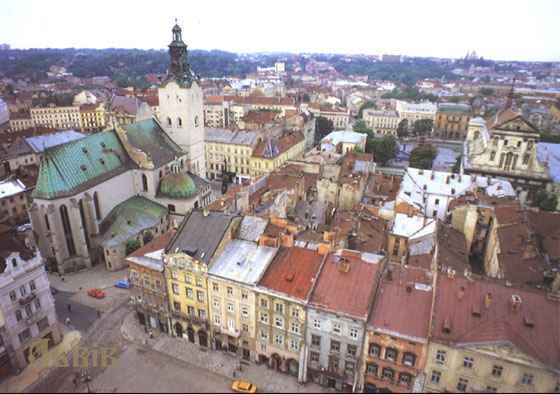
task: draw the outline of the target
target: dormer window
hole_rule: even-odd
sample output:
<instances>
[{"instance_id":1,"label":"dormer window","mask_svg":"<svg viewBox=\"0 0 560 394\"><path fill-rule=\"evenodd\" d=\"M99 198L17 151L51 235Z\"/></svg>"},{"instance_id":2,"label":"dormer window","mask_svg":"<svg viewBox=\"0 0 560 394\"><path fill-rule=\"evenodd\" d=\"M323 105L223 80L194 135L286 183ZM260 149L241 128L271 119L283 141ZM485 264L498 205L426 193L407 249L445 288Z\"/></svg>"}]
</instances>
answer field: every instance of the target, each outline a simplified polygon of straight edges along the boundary
<instances>
[{"instance_id":1,"label":"dormer window","mask_svg":"<svg viewBox=\"0 0 560 394\"><path fill-rule=\"evenodd\" d=\"M13 268L17 268L17 261L14 257L11 262L12 262L12 264Z\"/></svg>"}]
</instances>

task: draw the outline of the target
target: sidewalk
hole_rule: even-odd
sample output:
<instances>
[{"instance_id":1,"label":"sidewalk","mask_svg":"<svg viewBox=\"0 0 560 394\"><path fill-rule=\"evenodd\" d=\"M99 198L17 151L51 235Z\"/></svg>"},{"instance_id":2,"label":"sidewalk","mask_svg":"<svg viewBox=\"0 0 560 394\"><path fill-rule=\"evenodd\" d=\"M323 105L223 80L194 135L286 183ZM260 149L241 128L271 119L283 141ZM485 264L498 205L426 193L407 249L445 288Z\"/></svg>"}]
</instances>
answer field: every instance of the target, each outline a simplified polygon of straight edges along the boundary
<instances>
[{"instance_id":1,"label":"sidewalk","mask_svg":"<svg viewBox=\"0 0 560 394\"><path fill-rule=\"evenodd\" d=\"M236 371L236 379L243 379L248 380L255 384L260 392L280 392L311 393L318 392L331 393L332 391L312 383L300 385L294 377L279 373L261 365L252 364L243 366L243 372L237 370L240 363L240 359L224 352L208 350L204 351L199 346L188 343L185 339L176 338L163 334L151 340L136 320L134 313L130 313L121 326L121 333L129 341L145 345L154 350L205 369L233 380L233 372Z\"/></svg>"},{"instance_id":2,"label":"sidewalk","mask_svg":"<svg viewBox=\"0 0 560 394\"><path fill-rule=\"evenodd\" d=\"M25 391L30 386L48 373L49 369L43 366L40 359L30 365L19 375L8 378L6 381L0 384L0 392L13 392L20 393ZM63 340L60 344L51 349L44 358L48 356L50 360L56 360L63 354L69 353L81 340L81 334L77 331L71 331L65 333Z\"/></svg>"}]
</instances>

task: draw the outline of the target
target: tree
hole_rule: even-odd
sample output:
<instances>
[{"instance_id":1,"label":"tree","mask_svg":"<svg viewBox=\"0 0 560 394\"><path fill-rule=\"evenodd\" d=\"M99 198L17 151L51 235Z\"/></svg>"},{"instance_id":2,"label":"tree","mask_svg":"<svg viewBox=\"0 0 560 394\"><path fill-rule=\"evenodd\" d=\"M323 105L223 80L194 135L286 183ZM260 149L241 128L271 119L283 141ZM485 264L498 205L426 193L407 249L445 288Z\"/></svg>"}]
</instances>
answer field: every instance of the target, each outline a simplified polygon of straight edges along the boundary
<instances>
[{"instance_id":1,"label":"tree","mask_svg":"<svg viewBox=\"0 0 560 394\"><path fill-rule=\"evenodd\" d=\"M398 148L396 139L392 135L387 135L380 139L372 138L368 141L367 153L373 153L375 162L381 165L386 165L388 162L396 157L397 149Z\"/></svg>"},{"instance_id":2,"label":"tree","mask_svg":"<svg viewBox=\"0 0 560 394\"><path fill-rule=\"evenodd\" d=\"M438 153L437 148L429 144L420 145L414 149L411 153L410 160L410 167L422 169L431 170L435 159Z\"/></svg>"},{"instance_id":3,"label":"tree","mask_svg":"<svg viewBox=\"0 0 560 394\"><path fill-rule=\"evenodd\" d=\"M320 141L334 130L334 125L332 121L324 117L320 116L316 118L316 137L317 141Z\"/></svg>"},{"instance_id":4,"label":"tree","mask_svg":"<svg viewBox=\"0 0 560 394\"><path fill-rule=\"evenodd\" d=\"M409 126L408 121L407 119L403 119L399 124L397 130L397 136L400 138L407 138L409 135Z\"/></svg>"},{"instance_id":5,"label":"tree","mask_svg":"<svg viewBox=\"0 0 560 394\"><path fill-rule=\"evenodd\" d=\"M363 111L370 108L377 109L377 106L375 102L371 101L366 101L360 108L358 114L358 118L363 118Z\"/></svg>"},{"instance_id":6,"label":"tree","mask_svg":"<svg viewBox=\"0 0 560 394\"><path fill-rule=\"evenodd\" d=\"M141 246L141 244L139 240L135 239L130 239L132 240L128 240L126 244L126 254L127 256L139 249Z\"/></svg>"},{"instance_id":7,"label":"tree","mask_svg":"<svg viewBox=\"0 0 560 394\"><path fill-rule=\"evenodd\" d=\"M372 129L368 128L368 127L365 121L360 119L355 123L353 127L353 131L358 133L367 134L369 135L373 133Z\"/></svg>"},{"instance_id":8,"label":"tree","mask_svg":"<svg viewBox=\"0 0 560 394\"><path fill-rule=\"evenodd\" d=\"M540 190L537 194L535 198L535 205L542 209L542 210L552 212L557 210L558 204L558 197L556 194L550 193L544 190Z\"/></svg>"},{"instance_id":9,"label":"tree","mask_svg":"<svg viewBox=\"0 0 560 394\"><path fill-rule=\"evenodd\" d=\"M414 122L413 131L414 129L414 134L417 136L424 136L432 132L433 126L433 120L431 119L421 119Z\"/></svg>"}]
</instances>

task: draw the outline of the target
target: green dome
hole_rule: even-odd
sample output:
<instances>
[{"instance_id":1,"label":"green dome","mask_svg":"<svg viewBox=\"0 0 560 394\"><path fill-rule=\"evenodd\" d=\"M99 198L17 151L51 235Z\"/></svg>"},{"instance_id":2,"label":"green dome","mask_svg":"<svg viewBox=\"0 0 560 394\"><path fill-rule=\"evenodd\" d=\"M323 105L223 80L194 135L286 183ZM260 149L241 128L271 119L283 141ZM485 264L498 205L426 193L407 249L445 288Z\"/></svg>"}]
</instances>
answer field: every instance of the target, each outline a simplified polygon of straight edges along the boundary
<instances>
[{"instance_id":1,"label":"green dome","mask_svg":"<svg viewBox=\"0 0 560 394\"><path fill-rule=\"evenodd\" d=\"M172 173L167 175L161 180L160 185L160 193L162 196L174 199L184 199L193 197L197 193L197 189L195 184L191 177L187 174L183 173L176 174Z\"/></svg>"}]
</instances>

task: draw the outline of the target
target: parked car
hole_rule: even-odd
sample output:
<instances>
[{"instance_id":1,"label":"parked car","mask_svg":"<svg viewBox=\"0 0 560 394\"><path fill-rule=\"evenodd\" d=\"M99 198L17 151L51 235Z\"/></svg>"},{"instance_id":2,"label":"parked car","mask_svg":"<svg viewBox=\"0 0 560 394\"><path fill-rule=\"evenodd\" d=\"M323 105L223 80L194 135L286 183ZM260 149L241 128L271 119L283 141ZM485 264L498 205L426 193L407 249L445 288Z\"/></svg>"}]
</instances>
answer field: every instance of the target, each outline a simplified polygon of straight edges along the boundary
<instances>
[{"instance_id":1,"label":"parked car","mask_svg":"<svg viewBox=\"0 0 560 394\"><path fill-rule=\"evenodd\" d=\"M243 393L250 393L252 394L257 392L257 387L253 384L247 381L241 380L235 380L232 385L232 389L234 392Z\"/></svg>"},{"instance_id":2,"label":"parked car","mask_svg":"<svg viewBox=\"0 0 560 394\"><path fill-rule=\"evenodd\" d=\"M122 289L130 289L130 285L128 281L129 280L124 279L123 280L119 280L115 283L115 287Z\"/></svg>"},{"instance_id":3,"label":"parked car","mask_svg":"<svg viewBox=\"0 0 560 394\"><path fill-rule=\"evenodd\" d=\"M102 299L105 298L106 294L102 290L98 289L89 289L88 292L88 296L98 299Z\"/></svg>"}]
</instances>

